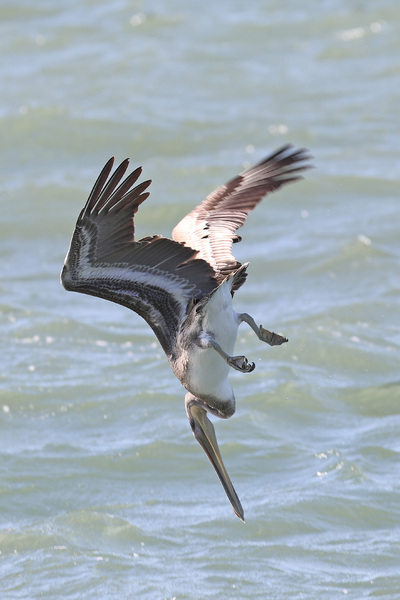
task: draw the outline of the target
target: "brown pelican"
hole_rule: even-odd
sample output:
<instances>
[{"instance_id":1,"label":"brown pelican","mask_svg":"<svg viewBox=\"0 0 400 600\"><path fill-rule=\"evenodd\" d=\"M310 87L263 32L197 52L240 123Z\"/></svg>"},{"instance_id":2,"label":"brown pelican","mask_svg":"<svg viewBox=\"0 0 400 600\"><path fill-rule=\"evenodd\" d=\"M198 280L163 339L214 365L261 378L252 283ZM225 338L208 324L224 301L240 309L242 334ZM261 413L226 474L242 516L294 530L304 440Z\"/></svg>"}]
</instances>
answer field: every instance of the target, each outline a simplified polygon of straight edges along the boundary
<instances>
[{"instance_id":1,"label":"brown pelican","mask_svg":"<svg viewBox=\"0 0 400 600\"><path fill-rule=\"evenodd\" d=\"M114 160L110 159L101 172L78 219L62 271L61 280L65 289L96 296L124 305L143 317L156 334L175 374L186 389L185 406L193 434L208 456L221 482L236 515L244 521L243 509L223 463L212 423L207 416L207 412L222 418L229 418L235 412L235 398L228 376L230 367L246 374L256 367L242 355L233 356L238 327L243 322L248 324L260 340L272 346L288 342L287 338L258 326L249 314L234 312L232 301L233 295L245 281L248 263L242 265L233 257L232 244L241 240L235 231L244 224L248 214L266 194L276 190L284 184L300 179L299 172L309 167L307 150L286 145L216 190L179 222L172 232L172 240L157 234L134 241L134 218L140 205L150 194L146 190L152 181L145 181L133 187L143 170L139 167L120 183L128 167L128 159L122 162L109 179Z\"/></svg>"}]
</instances>

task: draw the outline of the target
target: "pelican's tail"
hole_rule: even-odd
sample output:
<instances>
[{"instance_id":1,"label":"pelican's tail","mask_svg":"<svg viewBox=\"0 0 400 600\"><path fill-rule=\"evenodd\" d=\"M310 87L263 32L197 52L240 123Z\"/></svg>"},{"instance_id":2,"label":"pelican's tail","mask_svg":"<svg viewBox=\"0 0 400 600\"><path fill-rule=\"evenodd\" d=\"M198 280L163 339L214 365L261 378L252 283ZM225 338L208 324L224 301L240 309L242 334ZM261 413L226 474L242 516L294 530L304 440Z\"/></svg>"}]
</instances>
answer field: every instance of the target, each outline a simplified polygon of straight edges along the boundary
<instances>
[{"instance_id":1,"label":"pelican's tail","mask_svg":"<svg viewBox=\"0 0 400 600\"><path fill-rule=\"evenodd\" d=\"M222 298L226 295L233 296L234 292L240 287L247 277L247 273L246 271L249 264L248 262L242 265L236 270L227 275L223 281L209 293L205 295L199 300L192 299L188 306L186 311L188 315L194 310L196 314L203 312L210 301L214 302L218 302L217 298Z\"/></svg>"},{"instance_id":2,"label":"pelican's tail","mask_svg":"<svg viewBox=\"0 0 400 600\"><path fill-rule=\"evenodd\" d=\"M226 280L228 279L232 279L232 295L245 281L247 277L247 267L249 266L249 262L245 262L247 263L242 264L238 269L229 275L227 276Z\"/></svg>"}]
</instances>

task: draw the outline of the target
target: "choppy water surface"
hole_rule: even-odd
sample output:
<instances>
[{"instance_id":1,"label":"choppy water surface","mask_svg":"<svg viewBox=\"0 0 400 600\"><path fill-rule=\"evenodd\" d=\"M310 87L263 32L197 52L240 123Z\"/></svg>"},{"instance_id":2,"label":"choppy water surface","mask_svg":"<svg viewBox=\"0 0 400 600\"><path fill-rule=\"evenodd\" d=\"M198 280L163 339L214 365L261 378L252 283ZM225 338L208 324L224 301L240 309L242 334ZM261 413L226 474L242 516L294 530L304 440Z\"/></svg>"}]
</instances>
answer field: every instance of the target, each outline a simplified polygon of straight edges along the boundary
<instances>
[{"instance_id":1,"label":"choppy water surface","mask_svg":"<svg viewBox=\"0 0 400 600\"><path fill-rule=\"evenodd\" d=\"M18 1L1 3L1 70L0 371L0 586L2 598L107 598L176 599L396 598L400 597L399 376L400 319L399 246L399 8L395 2L237 2L87 1L26 3ZM306 180L268 197L247 222L237 257L252 262L248 281L236 298L237 310L246 310L266 326L286 333L291 343L277 349L261 345L248 328L241 329L236 349L258 364L252 375L231 374L237 397L237 415L215 425L226 464L245 509L246 525L237 520L210 465L191 433L184 411L183 390L175 379L150 329L135 314L97 299L66 293L57 281L75 220L101 167L112 154L144 166L144 176L154 178L151 197L140 210L137 234L168 233L179 218L215 187L287 141L310 148L317 169L307 173Z\"/></svg>"}]
</instances>

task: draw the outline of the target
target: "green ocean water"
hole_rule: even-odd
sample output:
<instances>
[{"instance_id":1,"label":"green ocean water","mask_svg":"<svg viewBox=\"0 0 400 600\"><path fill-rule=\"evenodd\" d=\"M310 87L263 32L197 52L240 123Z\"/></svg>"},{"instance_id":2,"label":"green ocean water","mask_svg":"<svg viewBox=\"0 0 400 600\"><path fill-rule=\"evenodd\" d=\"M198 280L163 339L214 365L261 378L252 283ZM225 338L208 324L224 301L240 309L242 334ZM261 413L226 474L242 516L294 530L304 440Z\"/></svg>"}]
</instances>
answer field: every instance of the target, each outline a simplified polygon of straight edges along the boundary
<instances>
[{"instance_id":1,"label":"green ocean water","mask_svg":"<svg viewBox=\"0 0 400 600\"><path fill-rule=\"evenodd\" d=\"M393 2L250 2L116 1L26 2L0 2L0 125L0 597L6 599L139 598L145 600L378 598L394 600L400 597L400 378L399 97L400 8ZM214 422L222 453L245 510L245 525L234 516L213 470L192 435L184 410L184 390L174 377L154 335L144 321L126 309L97 299L65 293L58 280L75 221L102 166L114 154L118 161L130 156L132 168L142 164L144 179L153 178L150 197L139 210L136 235L169 234L178 220L217 186L288 141L310 149L315 167L303 180L268 197L249 218L235 249L238 260L251 261L248 280L235 297L235 308L251 313L257 322L288 335L289 345L272 348L261 344L247 327L240 328L236 350L257 364L250 375L231 373L238 408L231 420Z\"/></svg>"}]
</instances>

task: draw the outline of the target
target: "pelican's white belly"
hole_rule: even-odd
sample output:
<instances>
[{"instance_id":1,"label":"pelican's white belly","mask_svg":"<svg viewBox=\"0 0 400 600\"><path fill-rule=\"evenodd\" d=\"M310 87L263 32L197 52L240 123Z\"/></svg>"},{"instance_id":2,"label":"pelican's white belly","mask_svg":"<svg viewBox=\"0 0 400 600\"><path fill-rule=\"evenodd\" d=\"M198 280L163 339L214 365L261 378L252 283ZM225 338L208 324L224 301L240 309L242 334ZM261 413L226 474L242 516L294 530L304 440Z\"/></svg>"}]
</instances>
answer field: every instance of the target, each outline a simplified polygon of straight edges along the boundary
<instances>
[{"instance_id":1,"label":"pelican's white belly","mask_svg":"<svg viewBox=\"0 0 400 600\"><path fill-rule=\"evenodd\" d=\"M228 376L231 367L223 359L213 348L205 349L196 347L189 369L190 391L195 394L209 395L224 399L232 398L233 392ZM231 282L227 281L217 289L210 299L207 305L202 324L202 333L211 335L224 351L232 357L239 324L239 317L233 308L231 292Z\"/></svg>"}]
</instances>

